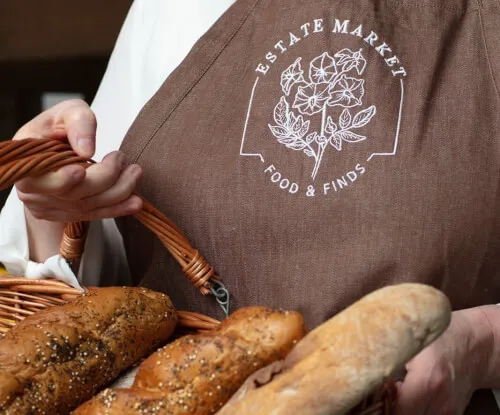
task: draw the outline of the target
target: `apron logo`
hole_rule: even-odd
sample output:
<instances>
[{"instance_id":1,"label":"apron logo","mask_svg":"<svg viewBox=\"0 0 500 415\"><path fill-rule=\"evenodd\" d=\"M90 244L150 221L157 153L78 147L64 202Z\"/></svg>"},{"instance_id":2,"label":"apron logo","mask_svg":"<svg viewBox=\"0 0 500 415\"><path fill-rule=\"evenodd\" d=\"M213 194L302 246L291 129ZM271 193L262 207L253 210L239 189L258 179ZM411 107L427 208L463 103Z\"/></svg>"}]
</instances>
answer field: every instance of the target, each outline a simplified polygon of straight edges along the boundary
<instances>
[{"instance_id":1,"label":"apron logo","mask_svg":"<svg viewBox=\"0 0 500 415\"><path fill-rule=\"evenodd\" d=\"M240 149L240 156L258 159L265 165L260 171L268 177L270 184L293 195L301 195L311 198L330 196L354 185L369 169L369 163L376 158L393 156L397 154L404 99L404 81L407 75L407 71L389 45L374 31L365 31L364 25L353 25L351 21L335 19L330 24L321 18L302 25L274 44L273 50L265 53L264 60L257 64L255 71L257 76L252 89ZM304 59L304 54L284 64L279 72L273 71L283 58L307 40L326 32L338 36L342 46L336 49L320 50ZM382 104L375 101L380 98L375 88L383 81L384 95ZM285 157L280 154L280 161L268 161L279 148L283 149ZM274 89L276 98L271 100L257 97L261 90L272 97ZM298 162L301 178L293 177ZM258 89L259 82L265 84L264 89ZM274 140L275 145L270 147L269 137ZM388 75L386 79L380 77L386 70ZM372 48L375 53L368 53L367 48ZM292 162L282 162L288 156ZM263 123L266 113L271 116ZM368 58L379 56L368 63ZM386 68L380 71L380 65Z\"/></svg>"},{"instance_id":2,"label":"apron logo","mask_svg":"<svg viewBox=\"0 0 500 415\"><path fill-rule=\"evenodd\" d=\"M269 128L280 144L284 145L289 149L302 152L315 161L311 176L315 179L327 148L332 148L338 152L342 151L343 145L361 142L367 139L366 135L357 134L356 130L367 125L376 114L376 105L351 113L351 109L363 106L364 80L357 77L362 75L367 63L362 54L362 50L355 52L348 49L343 49L334 55L337 61L326 52L311 61L309 65L308 79L306 80L301 64L302 57L298 59L281 74L281 86L284 94L288 97L295 89L295 94L292 94L292 110L286 97L282 96L274 111L274 125L269 124ZM320 131L310 131L311 119L315 116L321 116ZM329 110L340 108L340 113L329 115ZM301 115L295 116L294 109Z\"/></svg>"}]
</instances>

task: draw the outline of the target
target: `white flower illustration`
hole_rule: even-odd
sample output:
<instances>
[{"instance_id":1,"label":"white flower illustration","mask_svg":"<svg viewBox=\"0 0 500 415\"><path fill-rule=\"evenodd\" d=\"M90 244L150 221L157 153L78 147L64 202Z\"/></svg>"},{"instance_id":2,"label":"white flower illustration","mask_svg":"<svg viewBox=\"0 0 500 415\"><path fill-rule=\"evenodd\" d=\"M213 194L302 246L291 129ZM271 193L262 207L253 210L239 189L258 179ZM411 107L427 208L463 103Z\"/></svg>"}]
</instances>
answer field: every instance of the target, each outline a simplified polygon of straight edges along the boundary
<instances>
[{"instance_id":1,"label":"white flower illustration","mask_svg":"<svg viewBox=\"0 0 500 415\"><path fill-rule=\"evenodd\" d=\"M334 78L337 73L337 69L334 58L333 58L326 52L320 56L316 58L310 63L310 68L309 75L311 83L330 83Z\"/></svg>"},{"instance_id":2,"label":"white flower illustration","mask_svg":"<svg viewBox=\"0 0 500 415\"><path fill-rule=\"evenodd\" d=\"M364 95L364 80L348 77L343 74L336 84L332 85L330 90L331 98L328 102L329 106L341 105L344 108L350 108L362 105L362 99Z\"/></svg>"},{"instance_id":3,"label":"white flower illustration","mask_svg":"<svg viewBox=\"0 0 500 415\"><path fill-rule=\"evenodd\" d=\"M332 148L339 152L343 150L343 143L353 144L365 141L367 136L353 131L368 125L376 114L376 106L372 105L351 115L350 108L363 105L363 99L365 94L364 81L354 76L364 74L367 64L361 50L354 52L349 49L343 49L334 54L335 60L327 51L311 61L309 67L309 76L310 84L305 81L300 57L281 74L281 86L284 93L274 110L273 124L269 124L269 129L278 142L291 150L300 151L315 160L311 178L315 179L322 162L324 154L327 148ZM311 120L306 118L321 113L320 131L309 131L311 126ZM291 95L296 86L292 109L286 97ZM334 117L327 112L333 107L340 107ZM295 115L293 109L297 110L301 115Z\"/></svg>"},{"instance_id":4,"label":"white flower illustration","mask_svg":"<svg viewBox=\"0 0 500 415\"><path fill-rule=\"evenodd\" d=\"M329 86L314 84L310 84L304 87L299 87L295 99L293 106L293 108L297 108L301 114L312 115L322 111L325 103L330 99Z\"/></svg>"},{"instance_id":5,"label":"white flower illustration","mask_svg":"<svg viewBox=\"0 0 500 415\"><path fill-rule=\"evenodd\" d=\"M295 84L299 83L304 82L303 71L301 67L301 62L300 64L302 58L299 58L283 72L281 78L281 86L286 96L289 96L291 90Z\"/></svg>"}]
</instances>

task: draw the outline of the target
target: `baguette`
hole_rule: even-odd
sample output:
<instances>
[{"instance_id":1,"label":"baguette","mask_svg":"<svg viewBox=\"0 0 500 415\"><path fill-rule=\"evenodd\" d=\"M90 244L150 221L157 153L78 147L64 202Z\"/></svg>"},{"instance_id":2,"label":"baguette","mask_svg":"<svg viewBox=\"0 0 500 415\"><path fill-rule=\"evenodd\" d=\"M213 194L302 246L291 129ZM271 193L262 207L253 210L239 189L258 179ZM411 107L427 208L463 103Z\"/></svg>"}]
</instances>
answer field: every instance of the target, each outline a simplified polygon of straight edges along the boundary
<instances>
[{"instance_id":1,"label":"baguette","mask_svg":"<svg viewBox=\"0 0 500 415\"><path fill-rule=\"evenodd\" d=\"M40 311L19 323L0 340L0 413L7 415L38 414L65 414L91 397L126 369L167 341L177 324L177 315L169 298L165 295L142 288L92 288L74 302Z\"/></svg>"},{"instance_id":2,"label":"baguette","mask_svg":"<svg viewBox=\"0 0 500 415\"><path fill-rule=\"evenodd\" d=\"M295 312L280 312L261 307L251 307L238 310L222 323L214 333L184 336L169 344L152 355L141 364L133 385L131 389L107 389L96 397L76 410L73 415L137 415L141 414L190 415L207 415L215 413L234 393L250 374L272 362L283 359L293 347L305 334L304 320L300 314Z\"/></svg>"},{"instance_id":3,"label":"baguette","mask_svg":"<svg viewBox=\"0 0 500 415\"><path fill-rule=\"evenodd\" d=\"M307 335L282 362L278 362L257 372L251 376L229 402L216 415L288 415L292 414L309 415L342 415L347 413L424 348L436 339L449 325L451 314L449 301L442 293L430 287L416 284L402 284L381 289L365 297Z\"/></svg>"}]
</instances>

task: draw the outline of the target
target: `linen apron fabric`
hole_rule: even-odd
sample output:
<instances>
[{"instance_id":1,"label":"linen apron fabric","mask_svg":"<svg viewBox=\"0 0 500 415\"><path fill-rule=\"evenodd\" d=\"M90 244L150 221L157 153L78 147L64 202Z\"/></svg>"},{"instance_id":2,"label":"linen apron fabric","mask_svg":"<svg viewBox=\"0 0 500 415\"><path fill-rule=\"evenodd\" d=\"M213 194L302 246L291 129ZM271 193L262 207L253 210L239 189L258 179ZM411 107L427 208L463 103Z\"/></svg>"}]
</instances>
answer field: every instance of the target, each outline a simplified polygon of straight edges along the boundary
<instances>
[{"instance_id":1,"label":"linen apron fabric","mask_svg":"<svg viewBox=\"0 0 500 415\"><path fill-rule=\"evenodd\" d=\"M497 80L500 74L499 0L456 0L239 0L220 18L144 108L126 136L122 148L130 160L145 168L139 191L185 231L189 239L223 278L231 294L231 310L248 305L265 305L302 311L310 327L316 326L366 294L384 285L411 281L431 284L447 293L455 309L497 303L500 295L500 216L499 212L500 110ZM179 266L152 234L131 217L119 221L135 283L168 293L178 308L223 317L212 296L203 297L184 276ZM487 392L479 409L470 407L470 414L498 413Z\"/></svg>"}]
</instances>

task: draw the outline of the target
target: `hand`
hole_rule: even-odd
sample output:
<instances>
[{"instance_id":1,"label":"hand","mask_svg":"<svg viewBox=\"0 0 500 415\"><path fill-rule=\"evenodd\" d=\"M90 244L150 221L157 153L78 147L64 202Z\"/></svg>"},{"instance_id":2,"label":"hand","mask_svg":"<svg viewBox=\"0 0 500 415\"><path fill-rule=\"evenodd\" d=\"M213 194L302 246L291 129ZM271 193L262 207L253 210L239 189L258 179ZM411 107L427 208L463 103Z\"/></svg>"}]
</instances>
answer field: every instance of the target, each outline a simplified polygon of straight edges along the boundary
<instances>
[{"instance_id":1,"label":"hand","mask_svg":"<svg viewBox=\"0 0 500 415\"><path fill-rule=\"evenodd\" d=\"M483 385L483 376L487 369L493 334L490 327L485 320L484 314L478 308L453 312L450 326L442 336L406 365L407 373L403 382L398 385L397 415L462 415L474 392Z\"/></svg>"},{"instance_id":2,"label":"hand","mask_svg":"<svg viewBox=\"0 0 500 415\"><path fill-rule=\"evenodd\" d=\"M142 173L138 165L125 166L124 154L114 152L105 157L102 162L91 166L86 169L80 166L67 166L57 171L38 178L27 178L16 183L18 194L29 212L36 219L57 222L89 221L96 219L115 217L137 213L142 207L142 200L132 193ZM91 110L85 102L78 100L69 100L56 105L39 115L20 129L13 139L36 138L67 139L76 153L89 159L95 151L96 119Z\"/></svg>"}]
</instances>

